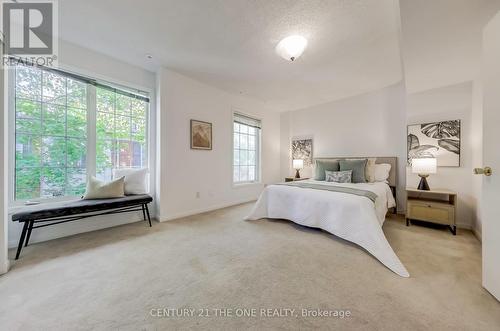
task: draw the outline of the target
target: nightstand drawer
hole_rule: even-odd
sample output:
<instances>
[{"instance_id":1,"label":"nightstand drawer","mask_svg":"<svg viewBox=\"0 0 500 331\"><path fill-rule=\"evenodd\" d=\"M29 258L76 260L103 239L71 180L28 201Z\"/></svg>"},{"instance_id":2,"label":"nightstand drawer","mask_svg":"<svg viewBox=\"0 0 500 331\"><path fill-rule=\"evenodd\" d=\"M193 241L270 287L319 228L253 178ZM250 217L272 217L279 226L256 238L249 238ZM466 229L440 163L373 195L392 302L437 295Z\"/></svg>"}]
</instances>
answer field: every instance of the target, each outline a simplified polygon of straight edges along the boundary
<instances>
[{"instance_id":1,"label":"nightstand drawer","mask_svg":"<svg viewBox=\"0 0 500 331\"><path fill-rule=\"evenodd\" d=\"M418 200L413 200L409 199L407 206L407 218L412 219L427 221L443 224L450 225L454 225L455 223L454 206L444 203L435 202Z\"/></svg>"}]
</instances>

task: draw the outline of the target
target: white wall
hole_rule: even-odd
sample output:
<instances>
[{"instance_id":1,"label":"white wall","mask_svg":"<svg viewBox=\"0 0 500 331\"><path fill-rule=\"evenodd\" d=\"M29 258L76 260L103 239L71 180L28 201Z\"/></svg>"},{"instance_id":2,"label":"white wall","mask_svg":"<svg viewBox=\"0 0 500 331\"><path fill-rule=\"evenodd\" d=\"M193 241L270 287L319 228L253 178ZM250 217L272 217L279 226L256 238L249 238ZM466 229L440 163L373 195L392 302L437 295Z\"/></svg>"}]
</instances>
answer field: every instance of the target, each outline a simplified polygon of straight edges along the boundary
<instances>
[{"instance_id":1,"label":"white wall","mask_svg":"<svg viewBox=\"0 0 500 331\"><path fill-rule=\"evenodd\" d=\"M461 167L438 167L437 174L433 174L428 178L429 186L433 189L443 188L458 192L458 202L457 225L463 228L472 228L476 201L472 187L472 156L471 130L472 96L473 88L472 81L410 94L407 95L407 116L408 124L417 124L437 121L461 119ZM411 168L407 167L407 184L411 187L418 187L419 177L411 172Z\"/></svg>"},{"instance_id":2,"label":"white wall","mask_svg":"<svg viewBox=\"0 0 500 331\"><path fill-rule=\"evenodd\" d=\"M280 122L278 113L272 111L262 103L242 96L232 95L196 81L167 69L162 69L157 75L98 53L64 42L60 42L60 67L81 74L130 87L151 91L151 154L150 163L158 167L152 171L152 192L156 198L151 215L163 221L257 199L265 183L279 182ZM262 141L262 183L237 187L232 186L232 110L238 110L263 120ZM142 213L135 213L105 216L105 223L102 217L91 218L84 221L63 224L34 231L31 239L33 243L142 220ZM213 151L194 151L189 148L189 119L205 120L213 123ZM17 223L9 222L8 241L10 247L16 247L22 227ZM200 197L196 199L196 192L200 192Z\"/></svg>"},{"instance_id":3,"label":"white wall","mask_svg":"<svg viewBox=\"0 0 500 331\"><path fill-rule=\"evenodd\" d=\"M263 103L244 97L230 94L199 82L163 67L158 74L157 87L159 109L157 125L158 129L157 184L159 188L156 198L160 201L159 210L159 219L163 221L257 199L265 183L279 182L280 124L279 114L271 111ZM232 110L238 110L262 120L262 183L235 187L232 183L232 133L233 127ZM190 119L206 121L213 123L213 151L190 150ZM198 191L201 197L195 196Z\"/></svg>"},{"instance_id":4,"label":"white wall","mask_svg":"<svg viewBox=\"0 0 500 331\"><path fill-rule=\"evenodd\" d=\"M8 147L7 143L8 139L8 134L7 125L8 121L6 107L6 101L4 97L4 90L5 72L2 65L0 67L0 147L0 156L1 160L0 165L0 275L7 272L9 267L9 262L7 254L8 238L8 218L7 214L8 206L8 176L7 172L8 168L7 155ZM3 48L0 43L0 59L3 59ZM0 16L2 13L0 9Z\"/></svg>"},{"instance_id":5,"label":"white wall","mask_svg":"<svg viewBox=\"0 0 500 331\"><path fill-rule=\"evenodd\" d=\"M281 177L292 175L290 152L290 140L294 137L313 136L313 157L373 156L398 156L398 210L404 210L405 169L406 159L406 127L405 104L405 92L403 82L369 93L301 110L283 113L281 117L281 142L282 146L281 159ZM304 177L312 175L312 168L301 170Z\"/></svg>"},{"instance_id":6,"label":"white wall","mask_svg":"<svg viewBox=\"0 0 500 331\"><path fill-rule=\"evenodd\" d=\"M315 157L352 156L398 156L398 210L402 213L405 209L405 186L416 187L419 180L418 176L411 173L411 168L406 167L406 128L407 124L456 119L461 119L462 129L461 166L456 168L448 167L438 167L438 173L429 178L430 188L444 188L457 191L459 196L457 223L461 228L473 228L478 203L477 184L471 175L473 166L482 158L480 154L481 136L480 132L481 120L477 115L481 108L480 101L475 101L474 112L474 122L472 114L473 86L472 81L416 93L407 94L402 83L373 92L302 110L283 113L281 117L281 177L292 175L290 152L290 140L294 137L303 137L312 136L314 140L313 153ZM303 169L302 176L310 176L313 169ZM480 87L475 85L474 93L479 95L475 100L480 99ZM476 131L472 132L473 124Z\"/></svg>"},{"instance_id":7,"label":"white wall","mask_svg":"<svg viewBox=\"0 0 500 331\"><path fill-rule=\"evenodd\" d=\"M80 74L121 85L150 92L152 97L151 108L151 121L155 124L155 96L154 92L156 83L155 74L132 65L120 61L110 57L63 41L59 41L59 67ZM30 242L38 242L71 235L75 234L142 220L142 212L130 213L91 218L81 221L62 224L61 225L34 230ZM9 247L16 247L18 242L22 226L18 223L8 221L8 243ZM155 140L152 139L150 163L155 164ZM154 192L154 171L151 179L153 183L152 187ZM149 135L154 137L156 131L152 130ZM2 190L1 194L8 191ZM152 211L154 217L154 205ZM150 125L154 128L156 125Z\"/></svg>"}]
</instances>

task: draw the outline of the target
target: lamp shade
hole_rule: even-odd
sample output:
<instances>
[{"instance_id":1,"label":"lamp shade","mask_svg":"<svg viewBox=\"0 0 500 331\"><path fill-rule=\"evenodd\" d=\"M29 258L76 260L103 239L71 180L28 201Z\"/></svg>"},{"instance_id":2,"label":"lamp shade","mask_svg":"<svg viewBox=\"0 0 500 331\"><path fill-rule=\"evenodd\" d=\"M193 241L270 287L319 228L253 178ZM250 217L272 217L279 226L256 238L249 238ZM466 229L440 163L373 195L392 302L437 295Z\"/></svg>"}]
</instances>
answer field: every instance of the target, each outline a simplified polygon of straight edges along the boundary
<instances>
[{"instance_id":1,"label":"lamp shade","mask_svg":"<svg viewBox=\"0 0 500 331\"><path fill-rule=\"evenodd\" d=\"M424 174L426 175L431 174L435 174L437 171L437 159L435 158L416 158L412 160L412 172L416 174Z\"/></svg>"},{"instance_id":2,"label":"lamp shade","mask_svg":"<svg viewBox=\"0 0 500 331\"><path fill-rule=\"evenodd\" d=\"M300 170L298 169L303 169L304 167L304 161L301 159L294 159L293 162L293 169Z\"/></svg>"},{"instance_id":3,"label":"lamp shade","mask_svg":"<svg viewBox=\"0 0 500 331\"><path fill-rule=\"evenodd\" d=\"M297 35L292 35L280 41L276 47L277 54L288 61L293 61L300 57L303 52L307 46L307 41L304 37Z\"/></svg>"}]
</instances>

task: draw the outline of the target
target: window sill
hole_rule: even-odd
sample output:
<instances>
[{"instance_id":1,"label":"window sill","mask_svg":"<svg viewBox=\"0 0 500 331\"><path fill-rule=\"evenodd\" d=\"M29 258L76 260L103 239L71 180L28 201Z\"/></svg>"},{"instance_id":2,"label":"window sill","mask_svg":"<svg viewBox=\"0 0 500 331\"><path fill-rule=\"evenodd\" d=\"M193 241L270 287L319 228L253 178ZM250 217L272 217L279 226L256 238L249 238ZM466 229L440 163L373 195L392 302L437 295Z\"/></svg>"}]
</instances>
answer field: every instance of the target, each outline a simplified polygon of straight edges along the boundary
<instances>
[{"instance_id":1,"label":"window sill","mask_svg":"<svg viewBox=\"0 0 500 331\"><path fill-rule=\"evenodd\" d=\"M11 215L15 213L27 211L33 211L44 208L46 207L54 204L66 202L80 200L80 198L78 197L67 197L63 198L53 199L40 200L40 204L29 205L25 205L24 202L11 202L11 204L8 209L8 215Z\"/></svg>"}]
</instances>

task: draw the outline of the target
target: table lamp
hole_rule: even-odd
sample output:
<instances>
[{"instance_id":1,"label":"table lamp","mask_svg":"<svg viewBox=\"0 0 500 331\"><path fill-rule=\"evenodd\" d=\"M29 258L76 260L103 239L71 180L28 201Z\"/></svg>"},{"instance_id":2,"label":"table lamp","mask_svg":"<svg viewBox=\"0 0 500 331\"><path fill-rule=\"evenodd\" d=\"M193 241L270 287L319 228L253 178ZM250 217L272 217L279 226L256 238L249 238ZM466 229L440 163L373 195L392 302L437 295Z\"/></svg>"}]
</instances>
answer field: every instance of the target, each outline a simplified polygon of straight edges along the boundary
<instances>
[{"instance_id":1,"label":"table lamp","mask_svg":"<svg viewBox=\"0 0 500 331\"><path fill-rule=\"evenodd\" d=\"M293 169L297 170L296 171L295 179L296 178L300 178L300 170L304 168L304 161L301 159L294 159L293 162Z\"/></svg>"},{"instance_id":2,"label":"table lamp","mask_svg":"<svg viewBox=\"0 0 500 331\"><path fill-rule=\"evenodd\" d=\"M435 174L437 171L437 162L436 158L416 158L412 160L412 172L418 175L421 179L418 188L420 190L430 190L429 186L426 179L430 174Z\"/></svg>"}]
</instances>

